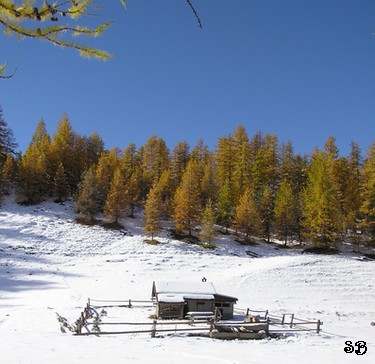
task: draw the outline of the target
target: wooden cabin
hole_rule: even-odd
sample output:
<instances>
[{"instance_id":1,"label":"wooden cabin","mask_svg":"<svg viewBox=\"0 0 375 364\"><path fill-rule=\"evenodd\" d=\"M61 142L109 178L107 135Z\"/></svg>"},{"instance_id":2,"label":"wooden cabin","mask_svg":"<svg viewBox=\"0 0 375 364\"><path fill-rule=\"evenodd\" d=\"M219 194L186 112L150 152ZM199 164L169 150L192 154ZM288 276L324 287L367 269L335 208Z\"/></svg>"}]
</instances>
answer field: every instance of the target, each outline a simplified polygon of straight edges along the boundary
<instances>
[{"instance_id":1,"label":"wooden cabin","mask_svg":"<svg viewBox=\"0 0 375 364\"><path fill-rule=\"evenodd\" d=\"M206 313L213 313L216 307L220 311L222 320L233 319L234 304L237 302L237 298L217 293L214 286L211 282L203 281L201 282L153 282L152 293L152 297L156 302L156 317L163 319L183 319L189 312Z\"/></svg>"}]
</instances>

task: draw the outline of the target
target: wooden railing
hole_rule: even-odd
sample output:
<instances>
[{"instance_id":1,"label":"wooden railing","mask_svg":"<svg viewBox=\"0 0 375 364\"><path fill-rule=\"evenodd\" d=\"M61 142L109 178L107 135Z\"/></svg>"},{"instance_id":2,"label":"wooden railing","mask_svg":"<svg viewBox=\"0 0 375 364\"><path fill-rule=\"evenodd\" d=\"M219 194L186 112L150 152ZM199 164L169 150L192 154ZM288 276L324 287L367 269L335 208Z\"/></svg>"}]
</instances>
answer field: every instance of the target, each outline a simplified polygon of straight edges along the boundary
<instances>
[{"instance_id":1,"label":"wooden railing","mask_svg":"<svg viewBox=\"0 0 375 364\"><path fill-rule=\"evenodd\" d=\"M58 315L58 319L62 329L66 328L77 335L88 335L149 334L154 338L159 333L196 332L198 336L199 332L207 336L207 331L210 337L225 338L261 338L265 335L276 335L291 332L313 331L320 334L322 324L321 320L311 321L298 318L292 313L284 313L280 315L271 315L268 310L257 311L248 309L244 310L236 309L246 320L220 321L217 315L214 314L207 319L203 320L199 319L195 320L193 315L187 320L154 320L146 322L110 321L112 320L102 317L97 309L117 307L121 308L144 307L150 307L156 303L151 300L105 300L89 299L86 306L78 319L74 324L69 323L66 319ZM109 327L119 327L118 331L109 330ZM148 326L149 328L142 329L144 326ZM130 328L136 326L138 327L133 329Z\"/></svg>"}]
</instances>

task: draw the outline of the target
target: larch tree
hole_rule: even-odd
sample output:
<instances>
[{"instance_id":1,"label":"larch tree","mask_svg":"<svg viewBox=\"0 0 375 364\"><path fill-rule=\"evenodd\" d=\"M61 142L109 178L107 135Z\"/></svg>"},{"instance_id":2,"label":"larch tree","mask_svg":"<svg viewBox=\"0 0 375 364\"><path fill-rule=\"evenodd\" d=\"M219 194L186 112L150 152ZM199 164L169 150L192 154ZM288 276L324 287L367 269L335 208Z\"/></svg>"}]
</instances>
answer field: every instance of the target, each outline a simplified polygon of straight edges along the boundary
<instances>
[{"instance_id":1,"label":"larch tree","mask_svg":"<svg viewBox=\"0 0 375 364\"><path fill-rule=\"evenodd\" d=\"M120 161L120 165L124 176L125 176L126 180L129 181L136 168L140 165L137 156L137 151L135 143L131 143L124 149L122 157Z\"/></svg>"},{"instance_id":2,"label":"larch tree","mask_svg":"<svg viewBox=\"0 0 375 364\"><path fill-rule=\"evenodd\" d=\"M52 2L48 0L22 0L18 1L10 0L0 0L0 26L4 27L4 33L8 35L14 35L19 39L39 39L60 47L74 49L78 51L81 56L89 58L94 58L102 60L106 60L112 57L112 53L83 44L75 39L79 36L81 37L95 38L103 34L106 29L112 24L112 21L104 21L95 26L92 26L93 22L88 20L94 15L100 17L99 10L101 7L95 5L95 0L63 0ZM194 15L200 28L202 28L202 24L197 12L192 3L192 0L186 0ZM5 74L6 64L0 64L0 78L12 78L16 71L10 74ZM126 0L120 0L121 5L126 6ZM95 9L99 13L94 14L89 10Z\"/></svg>"},{"instance_id":3,"label":"larch tree","mask_svg":"<svg viewBox=\"0 0 375 364\"><path fill-rule=\"evenodd\" d=\"M306 237L310 239L315 245L323 247L332 247L341 235L343 230L342 217L339 205L337 190L333 179L331 166L332 160L332 154L326 152L316 151L313 156L308 175L307 185L303 193L303 204L302 208L303 220L303 232Z\"/></svg>"},{"instance_id":4,"label":"larch tree","mask_svg":"<svg viewBox=\"0 0 375 364\"><path fill-rule=\"evenodd\" d=\"M261 222L258 210L255 204L254 195L250 188L247 188L242 196L241 196L235 212L235 226L241 233L245 235L245 241L249 240L250 236L255 236L259 234L261 226Z\"/></svg>"},{"instance_id":5,"label":"larch tree","mask_svg":"<svg viewBox=\"0 0 375 364\"><path fill-rule=\"evenodd\" d=\"M85 45L75 40L76 36L96 37L102 34L107 27L111 25L110 21L104 22L94 27L86 26L89 22L85 20L91 16L89 8L99 8L94 5L94 1L88 0L63 1L52 2L48 1L28 0L15 1L11 0L0 0L0 26L3 26L5 35L15 35L19 39L30 39L35 38L43 40L51 44L65 48L69 48L77 50L81 56L105 60L111 57L111 53ZM7 78L13 76L3 74L7 64L0 66L0 78ZM125 5L126 0L119 0Z\"/></svg>"},{"instance_id":6,"label":"larch tree","mask_svg":"<svg viewBox=\"0 0 375 364\"><path fill-rule=\"evenodd\" d=\"M103 154L104 150L104 142L97 132L93 132L89 137L85 139L85 145L86 163L86 167L85 169L89 168L92 164L97 164L101 155Z\"/></svg>"},{"instance_id":7,"label":"larch tree","mask_svg":"<svg viewBox=\"0 0 375 364\"><path fill-rule=\"evenodd\" d=\"M351 151L348 160L348 171L346 188L344 200L346 213L345 220L348 231L352 236L353 242L359 244L361 239L358 233L360 229L361 212L362 198L361 194L362 188L362 178L361 174L363 162L359 145L353 142L351 144Z\"/></svg>"},{"instance_id":8,"label":"larch tree","mask_svg":"<svg viewBox=\"0 0 375 364\"><path fill-rule=\"evenodd\" d=\"M144 148L143 159L143 169L145 181L147 188L147 192L151 187L151 186L159 180L162 174L165 170L169 169L169 150L164 140L153 135L148 140Z\"/></svg>"},{"instance_id":9,"label":"larch tree","mask_svg":"<svg viewBox=\"0 0 375 364\"><path fill-rule=\"evenodd\" d=\"M52 151L51 146L51 140L50 136L47 131L46 125L44 119L41 119L38 123L33 135L31 141L30 145L32 145L37 149L39 154L45 158L46 162L46 168L48 172L47 178L48 190L49 195L53 196L54 188L54 179L58 163L54 160Z\"/></svg>"},{"instance_id":10,"label":"larch tree","mask_svg":"<svg viewBox=\"0 0 375 364\"><path fill-rule=\"evenodd\" d=\"M49 141L50 143L50 138L48 133L44 119L40 119L35 130L31 140L31 144L41 145L46 138L46 136Z\"/></svg>"},{"instance_id":11,"label":"larch tree","mask_svg":"<svg viewBox=\"0 0 375 364\"><path fill-rule=\"evenodd\" d=\"M144 195L143 191L144 187L143 179L143 175L141 166L135 167L135 169L129 180L126 180L130 210L129 217L134 217L134 213L137 206L142 206L144 202Z\"/></svg>"},{"instance_id":12,"label":"larch tree","mask_svg":"<svg viewBox=\"0 0 375 364\"><path fill-rule=\"evenodd\" d=\"M70 194L70 190L69 185L62 162L60 162L57 169L56 173L54 177L54 189L53 193L56 198L56 202L62 202L66 200L69 196Z\"/></svg>"},{"instance_id":13,"label":"larch tree","mask_svg":"<svg viewBox=\"0 0 375 364\"><path fill-rule=\"evenodd\" d=\"M368 234L370 239L370 243L375 244L375 142L373 142L369 149L364 161L364 165L362 173L363 175L363 184L362 201L361 211L363 215L362 222L362 227L366 230Z\"/></svg>"},{"instance_id":14,"label":"larch tree","mask_svg":"<svg viewBox=\"0 0 375 364\"><path fill-rule=\"evenodd\" d=\"M162 218L167 219L171 217L172 213L173 190L172 185L172 180L171 175L169 170L165 170L158 181L155 186L159 195L161 203L160 212Z\"/></svg>"},{"instance_id":15,"label":"larch tree","mask_svg":"<svg viewBox=\"0 0 375 364\"><path fill-rule=\"evenodd\" d=\"M88 171L84 173L83 178L78 188L78 192L75 200L78 212L83 216L84 220L90 223L95 222L95 217L100 211L100 203L98 193L96 177L96 170L95 166L91 166Z\"/></svg>"},{"instance_id":16,"label":"larch tree","mask_svg":"<svg viewBox=\"0 0 375 364\"><path fill-rule=\"evenodd\" d=\"M81 164L80 159L82 155L81 145L78 142L79 136L73 129L68 117L66 113L64 113L57 126L56 131L51 140L51 161L53 165L53 169L49 171L54 176L60 162L63 164L71 192L74 194L80 181L81 177L84 170Z\"/></svg>"},{"instance_id":17,"label":"larch tree","mask_svg":"<svg viewBox=\"0 0 375 364\"><path fill-rule=\"evenodd\" d=\"M10 154L8 154L2 166L2 168L0 174L1 178L0 185L1 188L0 193L0 198L1 196L2 195L9 195L14 189L16 185L16 179L18 171L18 164L15 158Z\"/></svg>"},{"instance_id":18,"label":"larch tree","mask_svg":"<svg viewBox=\"0 0 375 364\"><path fill-rule=\"evenodd\" d=\"M16 198L17 202L21 204L37 204L43 201L48 195L49 186L48 185L48 180L47 165L45 156L40 153L36 145L30 145L20 161L17 181Z\"/></svg>"},{"instance_id":19,"label":"larch tree","mask_svg":"<svg viewBox=\"0 0 375 364\"><path fill-rule=\"evenodd\" d=\"M182 178L180 185L177 189L173 199L174 211L173 215L177 231L188 231L188 233L191 237L193 229L199 224L201 212L200 209L200 182L197 176L197 169L198 167L196 162L192 160L188 164Z\"/></svg>"},{"instance_id":20,"label":"larch tree","mask_svg":"<svg viewBox=\"0 0 375 364\"><path fill-rule=\"evenodd\" d=\"M215 225L216 221L213 205L211 200L208 200L208 201L203 212L201 225L200 238L204 243L208 243L211 246L212 242L216 235Z\"/></svg>"},{"instance_id":21,"label":"larch tree","mask_svg":"<svg viewBox=\"0 0 375 364\"><path fill-rule=\"evenodd\" d=\"M162 200L160 192L160 188L155 184L150 190L148 194L147 200L145 206L145 232L151 235L151 240L154 241L154 235L158 233L161 229L161 225L160 223L162 212Z\"/></svg>"},{"instance_id":22,"label":"larch tree","mask_svg":"<svg viewBox=\"0 0 375 364\"><path fill-rule=\"evenodd\" d=\"M233 192L229 178L225 182L220 188L218 196L217 207L218 223L226 229L226 233L228 230L231 226L233 221L235 209L234 201Z\"/></svg>"},{"instance_id":23,"label":"larch tree","mask_svg":"<svg viewBox=\"0 0 375 364\"><path fill-rule=\"evenodd\" d=\"M206 206L210 199L213 204L217 202L219 188L217 178L217 173L216 175L217 170L215 162L215 158L213 153L210 153L209 156L205 162L203 169L203 175L201 181L201 196L202 206Z\"/></svg>"},{"instance_id":24,"label":"larch tree","mask_svg":"<svg viewBox=\"0 0 375 364\"><path fill-rule=\"evenodd\" d=\"M251 173L251 167L250 150L249 139L245 128L243 125L239 125L233 134L233 151L235 158L235 162L233 170L233 175L234 203L237 204L237 203L247 187L249 187L250 183Z\"/></svg>"},{"instance_id":25,"label":"larch tree","mask_svg":"<svg viewBox=\"0 0 375 364\"><path fill-rule=\"evenodd\" d=\"M104 207L104 213L107 218L112 222L118 225L120 219L125 218L129 213L129 203L127 193L127 187L125 183L125 180L119 167L115 170L110 185L110 189L108 193Z\"/></svg>"},{"instance_id":26,"label":"larch tree","mask_svg":"<svg viewBox=\"0 0 375 364\"><path fill-rule=\"evenodd\" d=\"M119 149L116 147L107 152L104 152L99 159L96 169L96 176L97 186L99 201L99 205L101 210L103 209L108 195L115 170L119 167Z\"/></svg>"},{"instance_id":27,"label":"larch tree","mask_svg":"<svg viewBox=\"0 0 375 364\"><path fill-rule=\"evenodd\" d=\"M293 191L292 187L288 181L286 177L284 177L278 188L275 198L274 214L275 218L275 225L278 237L284 240L285 245L287 245L289 239L292 235L294 231L296 223L297 217L296 200Z\"/></svg>"},{"instance_id":28,"label":"larch tree","mask_svg":"<svg viewBox=\"0 0 375 364\"><path fill-rule=\"evenodd\" d=\"M268 242L270 242L273 223L274 223L274 200L275 194L273 191L273 187L269 186L265 186L262 190L258 190L255 195L255 200L259 215L261 223L261 228L260 232L262 236L266 238Z\"/></svg>"},{"instance_id":29,"label":"larch tree","mask_svg":"<svg viewBox=\"0 0 375 364\"><path fill-rule=\"evenodd\" d=\"M228 182L234 199L234 183L233 176L236 163L236 159L234 143L233 137L230 134L229 136L218 138L218 146L216 152L217 176L219 184L219 188L222 189Z\"/></svg>"},{"instance_id":30,"label":"larch tree","mask_svg":"<svg viewBox=\"0 0 375 364\"><path fill-rule=\"evenodd\" d=\"M180 183L190 157L189 148L189 144L185 141L183 141L178 143L172 152L170 166L170 171L172 182L172 186L174 192Z\"/></svg>"},{"instance_id":31,"label":"larch tree","mask_svg":"<svg viewBox=\"0 0 375 364\"><path fill-rule=\"evenodd\" d=\"M129 204L130 208L130 212L129 216L134 218L134 212L137 205L143 205L145 198L145 194L144 179L142 165L143 155L140 155L137 151L135 144L131 143L133 144L128 145L123 152L123 156L120 160L120 167L124 176L127 187Z\"/></svg>"},{"instance_id":32,"label":"larch tree","mask_svg":"<svg viewBox=\"0 0 375 364\"><path fill-rule=\"evenodd\" d=\"M235 153L236 149L235 141L232 135L229 136L218 138L218 146L215 155L216 159L218 188L217 211L218 224L224 227L227 233L232 222L236 205L236 201L234 177L234 172L236 167L237 157Z\"/></svg>"}]
</instances>

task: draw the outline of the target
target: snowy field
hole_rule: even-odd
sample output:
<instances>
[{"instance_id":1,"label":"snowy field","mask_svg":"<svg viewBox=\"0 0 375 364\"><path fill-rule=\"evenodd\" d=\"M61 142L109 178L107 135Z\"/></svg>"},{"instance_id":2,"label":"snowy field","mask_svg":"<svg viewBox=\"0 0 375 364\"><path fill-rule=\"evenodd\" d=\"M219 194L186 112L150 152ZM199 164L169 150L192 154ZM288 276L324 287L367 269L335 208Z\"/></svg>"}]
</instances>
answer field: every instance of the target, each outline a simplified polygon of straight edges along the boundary
<instances>
[{"instance_id":1,"label":"snowy field","mask_svg":"<svg viewBox=\"0 0 375 364\"><path fill-rule=\"evenodd\" d=\"M89 227L76 224L71 206L47 203L37 206L21 207L5 200L0 211L0 363L12 364L23 363L51 364L173 363L229 363L375 363L375 327L370 324L375 321L375 261L363 261L359 255L353 254L330 256L303 254L297 250L277 249L273 246L261 245L249 247L240 246L225 236L218 236L216 250L211 251L172 240L166 235L159 239L161 244L154 246L145 243L140 219L127 220L125 224L129 234L107 230L99 226ZM200 281L203 277L214 283L218 292L239 298L236 309L269 310L271 314L293 313L300 318L324 321L320 335L313 332L289 334L281 338L255 341L223 341L200 337L189 337L180 333L154 338L147 334L96 336L83 337L61 332L56 316L56 312L74 322L79 316L88 299L150 299L152 282L169 280ZM123 309L126 321L145 321L155 311L151 308ZM345 342L366 341L367 352L363 355L344 352ZM261 256L253 259L245 253L249 249Z\"/></svg>"}]
</instances>

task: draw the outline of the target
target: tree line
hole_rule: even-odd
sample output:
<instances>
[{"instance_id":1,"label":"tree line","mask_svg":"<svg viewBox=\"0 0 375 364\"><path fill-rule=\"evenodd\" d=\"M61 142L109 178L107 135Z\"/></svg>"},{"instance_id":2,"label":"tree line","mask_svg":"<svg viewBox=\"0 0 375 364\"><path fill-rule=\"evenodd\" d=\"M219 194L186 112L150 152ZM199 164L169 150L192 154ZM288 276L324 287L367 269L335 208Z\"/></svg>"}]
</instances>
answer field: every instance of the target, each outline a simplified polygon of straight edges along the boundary
<instances>
[{"instance_id":1,"label":"tree line","mask_svg":"<svg viewBox=\"0 0 375 364\"><path fill-rule=\"evenodd\" d=\"M210 150L202 139L191 149L186 141L179 142L171 151L163 139L153 134L143 146L129 145L123 150L116 147L106 151L102 138L95 132L89 137L79 135L74 131L67 115L63 115L54 134L50 137L43 119L39 122L27 149L23 155L14 153L16 145L12 132L4 120L0 109L0 188L2 196L14 192L18 204L37 204L52 197L58 202L73 196L77 211L85 221L92 222L102 213L110 223L117 224L126 217L134 216L136 209L144 209L145 231L153 238L160 231L162 220L173 220L176 233L191 237L200 234L201 240L207 244L211 243L215 235L215 225L220 225L224 230L235 229L246 243L254 237L261 237L269 241L275 237L284 241L286 245L292 240L309 241L318 246L331 247L343 239L350 239L353 243L365 242L374 244L375 238L375 141L363 157L359 144L352 142L349 157L340 156L333 136L329 137L322 151L316 148L308 155L295 154L291 142L279 142L275 134L264 134L260 131L249 137L244 126L240 125L231 134L218 138L216 150Z\"/></svg>"}]
</instances>

